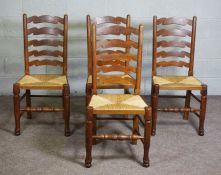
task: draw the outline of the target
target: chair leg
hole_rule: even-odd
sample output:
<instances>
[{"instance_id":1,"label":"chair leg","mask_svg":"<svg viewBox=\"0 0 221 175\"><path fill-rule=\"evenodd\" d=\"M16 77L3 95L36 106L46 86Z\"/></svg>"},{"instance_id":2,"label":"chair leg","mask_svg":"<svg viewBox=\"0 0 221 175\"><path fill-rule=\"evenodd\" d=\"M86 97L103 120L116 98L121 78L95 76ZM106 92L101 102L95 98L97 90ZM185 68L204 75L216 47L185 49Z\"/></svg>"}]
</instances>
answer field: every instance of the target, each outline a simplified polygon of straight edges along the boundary
<instances>
[{"instance_id":1,"label":"chair leg","mask_svg":"<svg viewBox=\"0 0 221 175\"><path fill-rule=\"evenodd\" d=\"M18 136L20 135L20 97L19 92L20 94L20 89L19 84L14 84L13 87L13 92L14 98L13 96L14 104L14 108L15 124L15 135Z\"/></svg>"},{"instance_id":2,"label":"chair leg","mask_svg":"<svg viewBox=\"0 0 221 175\"><path fill-rule=\"evenodd\" d=\"M26 90L26 107L31 107L31 99L30 94L31 96L31 91L30 90ZM29 112L27 112L27 118L30 119L32 118L32 114L29 110Z\"/></svg>"},{"instance_id":3,"label":"chair leg","mask_svg":"<svg viewBox=\"0 0 221 175\"><path fill-rule=\"evenodd\" d=\"M191 94L191 90L187 90L186 93L185 104L185 108L189 108L190 106ZM184 112L183 118L184 120L188 120L189 116L189 110L188 112Z\"/></svg>"},{"instance_id":4,"label":"chair leg","mask_svg":"<svg viewBox=\"0 0 221 175\"><path fill-rule=\"evenodd\" d=\"M156 135L156 129L157 117L158 101L159 90L159 86L160 85L156 84L152 86L153 90L152 91L151 98L152 112L153 112L152 115L152 128L151 135L154 136Z\"/></svg>"},{"instance_id":5,"label":"chair leg","mask_svg":"<svg viewBox=\"0 0 221 175\"><path fill-rule=\"evenodd\" d=\"M199 125L199 129L198 134L201 136L205 135L204 134L204 124L206 111L207 97L207 85L202 85L201 96L200 111Z\"/></svg>"},{"instance_id":6,"label":"chair leg","mask_svg":"<svg viewBox=\"0 0 221 175\"><path fill-rule=\"evenodd\" d=\"M91 83L87 83L86 86L86 106L88 106L91 98L92 90L92 84Z\"/></svg>"},{"instance_id":7,"label":"chair leg","mask_svg":"<svg viewBox=\"0 0 221 175\"><path fill-rule=\"evenodd\" d=\"M70 129L69 125L70 117L70 90L69 85L65 84L67 85L64 85L63 90L63 109L64 109L63 113L63 117L65 121L65 136L68 136L66 137L70 136Z\"/></svg>"},{"instance_id":8,"label":"chair leg","mask_svg":"<svg viewBox=\"0 0 221 175\"><path fill-rule=\"evenodd\" d=\"M92 139L93 133L93 108L91 107L87 107L87 111L86 128L86 137L85 135L86 139L86 151L85 166L86 168L90 168L91 167L92 157L91 153L92 151L93 137Z\"/></svg>"},{"instance_id":9,"label":"chair leg","mask_svg":"<svg viewBox=\"0 0 221 175\"><path fill-rule=\"evenodd\" d=\"M133 134L135 134L139 133L139 120L138 115L135 115L133 119ZM132 139L131 144L136 145L137 144L137 140L133 140Z\"/></svg>"},{"instance_id":10,"label":"chair leg","mask_svg":"<svg viewBox=\"0 0 221 175\"><path fill-rule=\"evenodd\" d=\"M97 128L96 116L97 115L93 115L93 135L96 135L96 131L97 129L96 126ZM93 139L93 145L96 145L96 139Z\"/></svg>"},{"instance_id":11,"label":"chair leg","mask_svg":"<svg viewBox=\"0 0 221 175\"><path fill-rule=\"evenodd\" d=\"M151 107L146 107L145 110L145 115L144 119L145 117L144 133L144 149L143 164L144 167L149 167L149 150L150 146L151 130L151 122L152 112Z\"/></svg>"}]
</instances>

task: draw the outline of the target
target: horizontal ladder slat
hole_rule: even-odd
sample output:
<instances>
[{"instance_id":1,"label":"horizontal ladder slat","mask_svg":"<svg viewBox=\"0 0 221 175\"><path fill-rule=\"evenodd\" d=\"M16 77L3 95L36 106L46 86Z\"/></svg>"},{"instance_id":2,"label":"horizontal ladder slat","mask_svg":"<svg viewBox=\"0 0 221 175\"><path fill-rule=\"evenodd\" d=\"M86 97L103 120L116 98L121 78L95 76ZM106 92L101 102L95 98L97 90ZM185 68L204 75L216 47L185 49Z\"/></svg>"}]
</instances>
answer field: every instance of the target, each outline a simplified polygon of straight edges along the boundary
<instances>
[{"instance_id":1,"label":"horizontal ladder slat","mask_svg":"<svg viewBox=\"0 0 221 175\"><path fill-rule=\"evenodd\" d=\"M38 23L48 23L57 24L59 23L64 24L63 18L62 18L55 16L44 15L40 16L33 16L28 18L27 21L29 23L33 22L33 23L37 24Z\"/></svg>"},{"instance_id":2,"label":"horizontal ladder slat","mask_svg":"<svg viewBox=\"0 0 221 175\"><path fill-rule=\"evenodd\" d=\"M58 28L54 28L44 27L40 28L34 27L35 28L31 28L27 30L28 35L32 34L35 35L44 35L42 34L51 35L57 36L59 35L63 36L63 30L62 30Z\"/></svg>"},{"instance_id":3,"label":"horizontal ladder slat","mask_svg":"<svg viewBox=\"0 0 221 175\"><path fill-rule=\"evenodd\" d=\"M44 65L57 66L63 67L63 62L56 60L50 60L44 59L46 60L34 60L29 62L29 66L40 66Z\"/></svg>"},{"instance_id":4,"label":"horizontal ladder slat","mask_svg":"<svg viewBox=\"0 0 221 175\"><path fill-rule=\"evenodd\" d=\"M127 27L126 29L126 27L114 25L115 26L105 27L97 28L96 34L99 35L108 35L112 34L113 35L121 35L121 34L125 35L129 35L133 33L133 34L137 35L139 34L139 30L135 28L131 27Z\"/></svg>"},{"instance_id":5,"label":"horizontal ladder slat","mask_svg":"<svg viewBox=\"0 0 221 175\"><path fill-rule=\"evenodd\" d=\"M125 18L119 17L105 16L103 17L97 17L92 21L95 23L99 25L99 24L110 23L117 24L121 24L121 23L125 24L127 23L127 19Z\"/></svg>"},{"instance_id":6,"label":"horizontal ladder slat","mask_svg":"<svg viewBox=\"0 0 221 175\"><path fill-rule=\"evenodd\" d=\"M53 47L63 46L63 41L59 40L55 40L47 39L39 40L36 39L28 41L28 45L31 46L55 46Z\"/></svg>"},{"instance_id":7,"label":"horizontal ladder slat","mask_svg":"<svg viewBox=\"0 0 221 175\"><path fill-rule=\"evenodd\" d=\"M192 20L185 18L176 18L173 17L169 18L163 18L157 19L157 25L169 25L173 24L180 25L184 26L188 24L188 25L192 26Z\"/></svg>"},{"instance_id":8,"label":"horizontal ladder slat","mask_svg":"<svg viewBox=\"0 0 221 175\"><path fill-rule=\"evenodd\" d=\"M166 29L162 29L158 31L157 32L157 36L163 36L163 37L167 36L171 36L184 37L188 36L191 37L192 35L191 31L184 29L174 29L170 30Z\"/></svg>"},{"instance_id":9,"label":"horizontal ladder slat","mask_svg":"<svg viewBox=\"0 0 221 175\"><path fill-rule=\"evenodd\" d=\"M186 41L167 41L163 40L158 42L157 43L157 47L165 47L163 48L168 47L178 47L183 48L187 47L190 48L191 47L191 43L190 43Z\"/></svg>"},{"instance_id":10,"label":"horizontal ladder slat","mask_svg":"<svg viewBox=\"0 0 221 175\"><path fill-rule=\"evenodd\" d=\"M130 40L127 41L118 39L109 39L105 40L101 40L97 41L96 45L98 49L99 48L106 48L117 47L124 48L128 48L132 47L136 49L138 48L138 43L134 41Z\"/></svg>"}]
</instances>

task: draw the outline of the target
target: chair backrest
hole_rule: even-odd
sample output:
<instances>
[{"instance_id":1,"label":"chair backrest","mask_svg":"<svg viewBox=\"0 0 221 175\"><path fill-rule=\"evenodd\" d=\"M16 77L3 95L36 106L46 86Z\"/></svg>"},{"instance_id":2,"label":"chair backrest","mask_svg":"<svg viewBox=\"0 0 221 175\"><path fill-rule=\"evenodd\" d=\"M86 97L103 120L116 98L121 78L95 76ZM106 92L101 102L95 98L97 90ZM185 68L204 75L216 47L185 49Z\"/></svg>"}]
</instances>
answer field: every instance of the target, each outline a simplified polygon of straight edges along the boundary
<instances>
[{"instance_id":1,"label":"chair backrest","mask_svg":"<svg viewBox=\"0 0 221 175\"><path fill-rule=\"evenodd\" d=\"M126 18L120 17L105 16L101 17L96 17L92 19L91 19L90 15L87 15L87 40L88 58L88 75L92 75L92 57L91 40L91 30L92 24L95 24L97 28L106 26L117 25L128 27L130 27L131 19L130 15L127 15ZM126 40L130 40L129 35L127 35L126 38ZM127 52L129 52L129 48L128 47Z\"/></svg>"},{"instance_id":2,"label":"chair backrest","mask_svg":"<svg viewBox=\"0 0 221 175\"><path fill-rule=\"evenodd\" d=\"M181 18L162 18L158 19L155 15L153 18L153 55L152 76L158 75L157 68L162 67L167 67L171 66L180 67L180 68L184 67L188 69L188 75L191 76L193 75L194 55L195 46L196 24L197 19L194 15L193 19Z\"/></svg>"},{"instance_id":3,"label":"chair backrest","mask_svg":"<svg viewBox=\"0 0 221 175\"><path fill-rule=\"evenodd\" d=\"M112 75L116 72L119 72L123 74L132 75L127 77L134 85L135 94L140 94L141 71L142 57L143 35L143 26L140 24L139 28L127 27L116 25L105 27L100 28L96 28L96 24L92 24L92 60L93 64L92 69L92 74L93 94L97 94L97 82L99 77L99 81L104 81L101 83L105 83L105 81L111 81L112 84L116 83L116 86L120 82L124 83L125 80L124 77L116 76L111 76L109 80L105 78L105 74ZM106 39L102 37L107 35L116 35L127 36L131 39L128 40L114 39ZM104 76L103 80L100 79ZM111 49L115 47L115 50ZM129 64L125 64L126 61Z\"/></svg>"},{"instance_id":4,"label":"chair backrest","mask_svg":"<svg viewBox=\"0 0 221 175\"><path fill-rule=\"evenodd\" d=\"M56 16L54 17L46 15L40 16L34 16L28 17L25 13L23 16L23 21L24 43L24 48L25 70L25 74L30 74L30 66L60 66L63 70L63 74L67 76L67 37L68 19L67 15L64 15L64 18L58 17Z\"/></svg>"}]
</instances>

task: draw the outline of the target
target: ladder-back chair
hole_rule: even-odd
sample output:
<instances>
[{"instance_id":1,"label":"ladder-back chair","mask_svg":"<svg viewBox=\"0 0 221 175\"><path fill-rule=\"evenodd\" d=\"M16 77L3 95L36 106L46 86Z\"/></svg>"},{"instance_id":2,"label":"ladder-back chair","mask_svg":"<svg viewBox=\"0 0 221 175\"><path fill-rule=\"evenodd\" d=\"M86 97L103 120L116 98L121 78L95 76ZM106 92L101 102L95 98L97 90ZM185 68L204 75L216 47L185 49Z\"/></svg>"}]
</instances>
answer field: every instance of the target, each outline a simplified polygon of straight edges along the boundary
<instances>
[{"instance_id":1,"label":"ladder-back chair","mask_svg":"<svg viewBox=\"0 0 221 175\"><path fill-rule=\"evenodd\" d=\"M195 43L196 27L196 22L197 18L193 16L193 19L179 18L162 18L158 19L155 15L153 18L153 52L152 75L152 80L151 103L153 110L152 136L156 134L157 111L166 112L184 112L184 119L188 120L189 112L194 112L192 113L199 117L199 130L198 132L200 136L204 135L204 123L206 110L207 96L207 85L201 83L198 79L193 76L194 60ZM162 108L158 107L158 97L175 98L185 98L185 103L184 108L170 107L166 108ZM178 69L185 68L186 73L182 72L182 75L176 75L165 75L165 73L159 73L159 68L168 68L172 66L177 67L176 71L180 71ZM159 96L159 90L186 90L186 96L178 95L163 95ZM191 97L197 100L200 104L200 109L194 108L190 106ZM192 90L199 90L201 95L201 99L198 99L192 92Z\"/></svg>"},{"instance_id":2,"label":"ladder-back chair","mask_svg":"<svg viewBox=\"0 0 221 175\"><path fill-rule=\"evenodd\" d=\"M86 105L88 105L90 99L92 94L92 55L91 40L92 42L91 35L91 30L92 24L95 24L97 28L99 28L107 26L119 26L130 27L131 18L128 14L126 18L120 17L105 16L101 17L96 17L92 19L91 19L90 15L87 15L87 39L88 59L88 77L86 85ZM128 92L127 88L131 86L131 84L132 83L128 82L126 87L125 84L126 84L125 82L123 86L121 81L117 84L110 81L103 84L101 84L98 80L97 85L97 89L113 89L120 88L125 89L125 93L129 93ZM130 40L130 35L125 35L124 41L125 40ZM130 48L129 47L125 47L124 50L124 52L129 52ZM118 35L113 36L112 34L112 40L114 36L116 39L120 39ZM126 78L129 76L126 74L124 75L114 75L117 76L123 76ZM112 48L110 48L109 52L113 51L112 50Z\"/></svg>"},{"instance_id":3,"label":"ladder-back chair","mask_svg":"<svg viewBox=\"0 0 221 175\"><path fill-rule=\"evenodd\" d=\"M96 25L93 23L92 32L92 79L92 96L87 108L86 131L86 152L85 167L91 167L92 158L91 154L92 150L92 146L96 139L111 140L128 140L132 141L140 139L144 145L143 167L149 167L149 152L151 129L151 108L143 100L140 95L141 72L142 56L143 34L143 27L141 24L138 30L138 28L119 26L114 26L99 28L96 29ZM144 115L144 136L141 136L139 129L139 120L133 127L132 135L122 134L104 134L96 135L96 120L128 120L130 115L134 115L142 121L139 115ZM110 82L114 85L119 86L119 81L122 85L130 82L133 84L134 94L97 94L98 83L103 84L107 83ZM137 40L133 40L107 39L102 39L101 35L134 35ZM128 47L135 49L135 54L128 52L118 50L109 52L111 47L124 49ZM120 72L124 74L132 75L128 77L116 76L112 76L106 75L114 72ZM97 117L98 114L105 114L122 115L122 117Z\"/></svg>"},{"instance_id":4,"label":"ladder-back chair","mask_svg":"<svg viewBox=\"0 0 221 175\"><path fill-rule=\"evenodd\" d=\"M67 41L68 19L67 15L64 15L64 18L58 17L46 16L48 15L40 16L34 16L27 18L26 13L23 16L24 48L24 55L25 71L25 75L18 80L13 86L14 100L15 130L15 135L20 135L20 118L23 113L27 111L27 117L31 119L32 112L63 112L63 117L65 121L65 137L70 135L69 123L70 113L70 91L68 82L67 77ZM63 104L62 108L48 107L35 107L31 106L31 97L62 97ZM60 74L31 74L31 66L60 66ZM53 95L32 95L31 90L62 90L62 95L57 96ZM20 101L24 98L26 98L26 106L22 108L20 105ZM20 97L20 90L25 90L25 94Z\"/></svg>"}]
</instances>

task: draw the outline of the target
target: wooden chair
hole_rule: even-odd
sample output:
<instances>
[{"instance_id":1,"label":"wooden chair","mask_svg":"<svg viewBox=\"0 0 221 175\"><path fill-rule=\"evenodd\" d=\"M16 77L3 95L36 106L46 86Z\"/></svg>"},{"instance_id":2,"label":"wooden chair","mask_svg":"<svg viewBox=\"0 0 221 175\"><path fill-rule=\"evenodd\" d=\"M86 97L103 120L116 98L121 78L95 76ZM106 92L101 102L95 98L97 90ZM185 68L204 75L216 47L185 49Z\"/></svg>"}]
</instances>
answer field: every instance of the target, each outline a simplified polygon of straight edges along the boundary
<instances>
[{"instance_id":1,"label":"wooden chair","mask_svg":"<svg viewBox=\"0 0 221 175\"><path fill-rule=\"evenodd\" d=\"M88 59L88 77L86 85L86 104L87 106L89 102L92 95L92 59L91 36L91 28L92 24L95 24L97 28L99 28L107 26L119 26L130 27L131 18L128 14L126 18L118 17L107 16L101 17L96 17L92 19L91 19L90 15L87 15L87 39ZM104 84L100 84L98 81L97 88L98 89L113 89L120 88L125 89L125 93L129 93L127 89L127 88L132 86L133 85L129 82L127 82L127 86L126 87L124 82L123 86L120 81L118 84L110 82ZM126 35L125 40L130 40L130 36L128 35ZM129 48L125 48L125 52L129 52ZM119 40L119 36L115 36L117 40L118 38ZM126 74L123 76L128 77L130 77Z\"/></svg>"},{"instance_id":2,"label":"wooden chair","mask_svg":"<svg viewBox=\"0 0 221 175\"><path fill-rule=\"evenodd\" d=\"M86 131L86 154L85 165L87 168L91 167L92 158L91 154L92 148L92 144L96 144L96 139L113 140L128 140L132 141L140 139L144 145L143 167L149 167L149 152L151 129L151 108L143 100L140 96L141 67L142 61L143 27L142 24L139 29L130 27L116 26L105 27L96 29L96 25L93 23L92 32L92 83L92 97L87 108ZM132 135L106 134L96 135L96 120L130 120L129 114L135 115L135 121L133 127ZM134 86L128 86L134 89L135 94L97 94L98 84L107 84L111 82L115 87L115 85L120 87L126 85L129 81ZM137 41L131 40L109 39L102 39L101 35L133 35L137 36ZM142 121L139 115L144 115L144 136L141 136L139 130L139 119ZM113 48L113 47L124 50L126 48L131 48L135 49L135 54L128 52L117 50L109 52L109 48ZM97 117L98 114L111 114L115 115L119 114L124 116L120 117ZM117 71L123 74L131 75L129 77L119 76L112 76L108 75ZM134 62L137 66L132 66Z\"/></svg>"},{"instance_id":3,"label":"wooden chair","mask_svg":"<svg viewBox=\"0 0 221 175\"><path fill-rule=\"evenodd\" d=\"M152 77L152 83L151 102L153 110L152 136L156 134L157 111L166 112L184 112L184 119L188 120L189 112L194 112L192 113L199 117L199 135L202 136L204 135L204 123L206 110L207 96L207 85L201 83L198 79L193 76L194 56L195 44L196 26L196 22L197 18L193 16L193 19L179 18L162 18L158 19L155 15L153 18L153 54ZM185 98L185 104L184 108L178 108L174 107L166 108L162 108L158 107L158 97L175 98ZM186 75L172 75L168 76L161 73L161 75L157 72L157 68L164 67L169 67L174 66L178 68L186 68ZM178 96L167 95L159 96L159 90L186 90L186 96ZM191 97L197 100L200 104L200 109L197 109L190 106ZM198 99L192 92L192 90L199 90L201 94L201 99Z\"/></svg>"},{"instance_id":4,"label":"wooden chair","mask_svg":"<svg viewBox=\"0 0 221 175\"><path fill-rule=\"evenodd\" d=\"M20 118L23 113L27 111L27 117L31 119L32 112L63 112L63 117L65 121L65 137L70 135L69 123L70 111L70 91L68 82L67 77L67 37L68 19L67 15L64 15L64 18L48 16L34 16L27 18L26 13L23 16L24 48L25 75L18 80L13 86L14 100L15 130L15 134L16 136L20 135ZM31 95L31 90L62 90L63 94L58 96L52 96L53 97L62 97L63 101L63 108L45 107L35 107L31 106L31 97L52 97L49 95ZM31 74L30 70L31 66L58 66L62 68L62 74ZM26 106L21 109L20 102L24 98L26 98ZM20 97L20 90L25 90L25 94Z\"/></svg>"}]
</instances>

